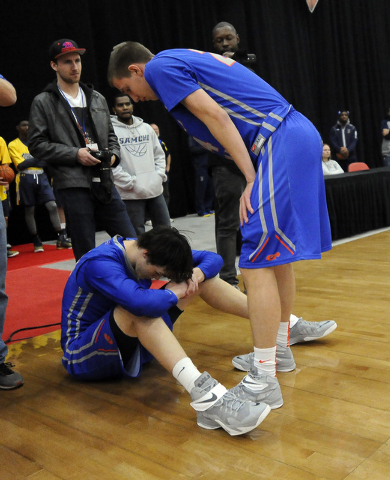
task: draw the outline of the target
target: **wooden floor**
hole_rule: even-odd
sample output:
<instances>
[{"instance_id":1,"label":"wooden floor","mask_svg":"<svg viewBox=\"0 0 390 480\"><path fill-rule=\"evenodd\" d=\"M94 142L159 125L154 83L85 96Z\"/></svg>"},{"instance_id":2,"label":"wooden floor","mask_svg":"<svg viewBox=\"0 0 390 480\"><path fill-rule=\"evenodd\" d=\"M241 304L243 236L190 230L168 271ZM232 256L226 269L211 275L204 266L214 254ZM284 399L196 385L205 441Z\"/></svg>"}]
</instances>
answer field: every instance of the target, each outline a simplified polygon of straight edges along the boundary
<instances>
[{"instance_id":1,"label":"wooden floor","mask_svg":"<svg viewBox=\"0 0 390 480\"><path fill-rule=\"evenodd\" d=\"M279 374L285 405L280 409L272 412L255 431L240 437L231 437L222 430L208 431L198 427L186 393L156 362L148 366L138 380L95 383L79 383L71 379L62 368L58 332L10 346L10 358L25 377L25 385L18 390L0 393L0 480L96 479L177 480L193 479L212 480L251 480L255 478L278 480L343 480L389 480L390 473L390 232L386 232L336 247L320 261L303 262L296 265L297 297L294 313L309 320L336 319L339 329L321 341L292 346L297 368L294 372ZM251 351L249 322L213 311L200 300L185 312L175 327L176 334L200 370L206 369L228 387L234 386L244 375L231 367L231 356Z\"/></svg>"}]
</instances>

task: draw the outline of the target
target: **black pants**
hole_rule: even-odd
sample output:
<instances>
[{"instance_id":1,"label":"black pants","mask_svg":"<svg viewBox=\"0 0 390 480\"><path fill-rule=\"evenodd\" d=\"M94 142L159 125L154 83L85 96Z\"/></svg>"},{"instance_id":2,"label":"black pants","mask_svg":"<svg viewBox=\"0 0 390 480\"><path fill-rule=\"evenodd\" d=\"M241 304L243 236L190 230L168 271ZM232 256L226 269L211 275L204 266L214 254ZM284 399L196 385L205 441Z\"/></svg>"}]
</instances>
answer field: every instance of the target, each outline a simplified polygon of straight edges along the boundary
<instances>
[{"instance_id":1,"label":"black pants","mask_svg":"<svg viewBox=\"0 0 390 480\"><path fill-rule=\"evenodd\" d=\"M73 250L76 261L80 259L83 255L95 247L95 240L96 224L100 226L111 236L119 235L125 237L131 237L136 238L136 234L128 216L125 206L114 186L112 192L112 198L111 202L106 204L99 201L88 188L73 188L59 189L58 193L65 212L67 228L67 233L71 238Z\"/></svg>"}]
</instances>

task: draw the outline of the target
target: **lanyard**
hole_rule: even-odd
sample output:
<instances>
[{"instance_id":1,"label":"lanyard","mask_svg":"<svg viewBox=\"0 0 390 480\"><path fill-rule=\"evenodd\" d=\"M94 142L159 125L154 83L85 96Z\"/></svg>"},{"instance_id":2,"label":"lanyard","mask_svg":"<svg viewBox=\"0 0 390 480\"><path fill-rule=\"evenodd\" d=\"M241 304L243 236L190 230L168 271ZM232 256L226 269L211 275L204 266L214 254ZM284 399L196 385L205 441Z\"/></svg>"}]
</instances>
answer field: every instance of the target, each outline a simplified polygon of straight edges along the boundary
<instances>
[{"instance_id":1,"label":"lanyard","mask_svg":"<svg viewBox=\"0 0 390 480\"><path fill-rule=\"evenodd\" d=\"M63 97L66 101L68 104L70 108L77 125L84 139L86 144L92 143L91 142L86 131L85 117L84 102L84 94L80 86L79 87L80 92L82 101L82 126L73 108L65 94L59 86L57 85L58 88Z\"/></svg>"}]
</instances>

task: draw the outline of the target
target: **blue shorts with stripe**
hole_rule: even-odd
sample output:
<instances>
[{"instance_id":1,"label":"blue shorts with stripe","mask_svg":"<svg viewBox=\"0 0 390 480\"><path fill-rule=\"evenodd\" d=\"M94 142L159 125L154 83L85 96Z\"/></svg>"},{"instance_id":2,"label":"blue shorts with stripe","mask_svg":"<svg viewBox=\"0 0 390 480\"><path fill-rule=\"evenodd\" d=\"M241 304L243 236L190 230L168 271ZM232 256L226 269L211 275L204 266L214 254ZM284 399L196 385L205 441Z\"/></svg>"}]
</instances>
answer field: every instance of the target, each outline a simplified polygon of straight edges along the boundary
<instances>
[{"instance_id":1,"label":"blue shorts with stripe","mask_svg":"<svg viewBox=\"0 0 390 480\"><path fill-rule=\"evenodd\" d=\"M127 337L127 346L124 333L119 333L120 338L118 338L119 329L116 325L115 332L112 326L114 307L101 318L90 325L77 336L66 343L62 360L63 366L74 377L81 380L98 380L122 377L138 377L142 370L142 365L151 361L154 357L141 344L137 338ZM180 314L180 310L175 306L161 317L171 331L173 324ZM125 365L123 360L125 356L127 360ZM122 348L127 348L125 353Z\"/></svg>"},{"instance_id":2,"label":"blue shorts with stripe","mask_svg":"<svg viewBox=\"0 0 390 480\"><path fill-rule=\"evenodd\" d=\"M265 144L258 158L256 179L251 193L251 203L254 213L249 215L249 222L242 227L243 244L239 264L239 268L264 268L306 259L321 259L321 253L331 249L331 233L326 201L324 180L321 163L322 151L322 144L320 136L311 122L298 112L292 110Z\"/></svg>"},{"instance_id":3,"label":"blue shorts with stripe","mask_svg":"<svg viewBox=\"0 0 390 480\"><path fill-rule=\"evenodd\" d=\"M45 173L37 174L28 174L22 172L20 175L19 194L20 198L20 203L25 206L31 206L44 204L50 201L55 201L55 199L52 188Z\"/></svg>"}]
</instances>

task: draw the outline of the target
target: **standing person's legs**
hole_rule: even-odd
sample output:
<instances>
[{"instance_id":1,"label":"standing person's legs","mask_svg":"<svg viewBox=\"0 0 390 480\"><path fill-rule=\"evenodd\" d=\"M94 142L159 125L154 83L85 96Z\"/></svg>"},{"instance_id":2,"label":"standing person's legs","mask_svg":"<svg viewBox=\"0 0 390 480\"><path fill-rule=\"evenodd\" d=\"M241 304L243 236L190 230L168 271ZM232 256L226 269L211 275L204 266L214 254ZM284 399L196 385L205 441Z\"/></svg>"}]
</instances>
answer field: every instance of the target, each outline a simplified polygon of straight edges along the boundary
<instances>
[{"instance_id":1,"label":"standing person's legs","mask_svg":"<svg viewBox=\"0 0 390 480\"><path fill-rule=\"evenodd\" d=\"M2 206L0 206L0 389L5 390L10 390L22 386L24 381L21 375L11 369L12 365L5 362L8 351L7 346L2 338L3 334L8 297L5 292L5 282L7 266L7 242L5 221Z\"/></svg>"},{"instance_id":2,"label":"standing person's legs","mask_svg":"<svg viewBox=\"0 0 390 480\"><path fill-rule=\"evenodd\" d=\"M125 238L136 238L136 232L126 211L126 207L114 186L112 186L112 194L110 202L105 204L95 199L95 217L111 237L119 235Z\"/></svg>"},{"instance_id":3,"label":"standing person's legs","mask_svg":"<svg viewBox=\"0 0 390 480\"><path fill-rule=\"evenodd\" d=\"M73 250L76 261L80 259L83 255L95 247L95 230L94 203L91 191L87 188L67 188L58 190L58 194L64 209L67 220L67 225L68 233L71 238Z\"/></svg>"},{"instance_id":4,"label":"standing person's legs","mask_svg":"<svg viewBox=\"0 0 390 480\"><path fill-rule=\"evenodd\" d=\"M228 168L221 166L217 166L212 169L212 178L214 183L215 195L215 230L217 253L224 259L224 264L220 272L220 278L232 285L238 285L236 265L236 249L237 233L239 229L239 200L245 187L245 179L242 175L231 172Z\"/></svg>"},{"instance_id":5,"label":"standing person's legs","mask_svg":"<svg viewBox=\"0 0 390 480\"><path fill-rule=\"evenodd\" d=\"M152 222L153 228L160 226L169 226L171 225L169 213L163 194L159 195L159 196L152 198L146 200L146 205L147 211Z\"/></svg>"},{"instance_id":6,"label":"standing person's legs","mask_svg":"<svg viewBox=\"0 0 390 480\"><path fill-rule=\"evenodd\" d=\"M146 208L146 200L124 200L125 205L128 217L135 230L136 235L135 233L134 237L137 237L145 232Z\"/></svg>"},{"instance_id":7,"label":"standing person's legs","mask_svg":"<svg viewBox=\"0 0 390 480\"><path fill-rule=\"evenodd\" d=\"M206 209L205 200L205 196L207 187L207 183L209 178L207 169L208 159L208 154L201 154L199 155L193 155L192 160L195 172L195 208L199 216L201 216L207 213Z\"/></svg>"},{"instance_id":8,"label":"standing person's legs","mask_svg":"<svg viewBox=\"0 0 390 480\"><path fill-rule=\"evenodd\" d=\"M2 338L5 320L6 310L8 302L8 297L5 292L5 282L7 267L7 247L6 228L3 211L3 207L0 205L0 364L4 363L8 350L7 346L4 342Z\"/></svg>"}]
</instances>

